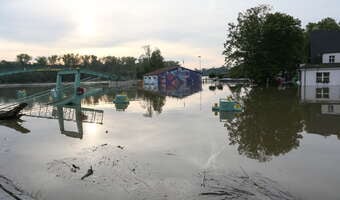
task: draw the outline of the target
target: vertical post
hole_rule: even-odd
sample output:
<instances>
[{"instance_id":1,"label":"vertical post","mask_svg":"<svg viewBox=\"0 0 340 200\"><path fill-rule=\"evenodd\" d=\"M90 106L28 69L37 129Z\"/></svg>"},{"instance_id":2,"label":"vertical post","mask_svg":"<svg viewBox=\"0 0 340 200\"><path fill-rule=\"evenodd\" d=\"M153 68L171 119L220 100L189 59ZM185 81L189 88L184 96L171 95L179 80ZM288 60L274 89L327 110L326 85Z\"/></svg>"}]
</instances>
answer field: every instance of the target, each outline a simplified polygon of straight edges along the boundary
<instances>
[{"instance_id":1,"label":"vertical post","mask_svg":"<svg viewBox=\"0 0 340 200\"><path fill-rule=\"evenodd\" d=\"M63 134L64 130L65 132L64 125L64 116L63 107L61 106L57 106L57 112L59 125L61 133Z\"/></svg>"},{"instance_id":2,"label":"vertical post","mask_svg":"<svg viewBox=\"0 0 340 200\"><path fill-rule=\"evenodd\" d=\"M80 104L76 104L75 109L75 114L77 126L79 137L81 140L83 137L83 116L82 116L83 114L81 110L81 104L79 103Z\"/></svg>"},{"instance_id":3,"label":"vertical post","mask_svg":"<svg viewBox=\"0 0 340 200\"><path fill-rule=\"evenodd\" d=\"M198 56L199 60L200 71L202 72L202 65L201 60L201 56Z\"/></svg>"},{"instance_id":4,"label":"vertical post","mask_svg":"<svg viewBox=\"0 0 340 200\"><path fill-rule=\"evenodd\" d=\"M75 89L75 93L76 95L77 88L80 87L80 77L81 73L80 75L80 70L76 70L78 71L75 73L75 80L74 85Z\"/></svg>"},{"instance_id":5,"label":"vertical post","mask_svg":"<svg viewBox=\"0 0 340 200\"><path fill-rule=\"evenodd\" d=\"M62 90L62 77L60 73L58 73L57 76L56 85L56 89L58 93Z\"/></svg>"}]
</instances>

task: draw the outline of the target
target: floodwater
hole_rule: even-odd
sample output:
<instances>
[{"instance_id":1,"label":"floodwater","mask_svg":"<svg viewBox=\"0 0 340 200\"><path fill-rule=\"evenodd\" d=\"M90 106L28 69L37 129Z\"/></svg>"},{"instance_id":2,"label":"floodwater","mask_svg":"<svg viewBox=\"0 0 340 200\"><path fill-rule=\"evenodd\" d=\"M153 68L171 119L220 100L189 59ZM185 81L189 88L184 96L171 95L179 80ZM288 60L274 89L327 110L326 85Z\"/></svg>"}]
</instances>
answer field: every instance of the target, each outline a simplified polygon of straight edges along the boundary
<instances>
[{"instance_id":1,"label":"floodwater","mask_svg":"<svg viewBox=\"0 0 340 200\"><path fill-rule=\"evenodd\" d=\"M213 89L204 84L202 90L192 94L186 92L182 94L177 93L167 96L135 89L125 91L131 100L128 106L116 108L112 101L120 92L106 88L104 92L81 100L81 107L77 107L86 117L76 118L71 108L61 107L65 121L60 119L56 109L42 105L51 99L36 99L34 106L30 106L25 112L28 116L22 117L22 121L15 123L0 123L0 174L10 179L36 199L58 200L63 199L227 199L255 199L256 188L250 189L238 196L229 192L211 191L222 185L227 190L227 184L235 185L235 174L251 177L254 184L240 184L235 187L257 187L266 180L271 181L261 186L263 196L258 199L322 199L329 200L340 199L339 189L340 181L340 112L337 99L329 101L326 95L322 101L307 98L305 90L293 88L272 88L266 89L224 85L223 89ZM245 109L243 113L212 113L212 105L222 98L230 95L242 99ZM2 88L0 92L0 103L5 104L15 101L17 88L6 89ZM288 193L285 198L283 191L275 198L270 198L269 191L275 191L276 185ZM47 88L25 88L29 95ZM80 180L92 165L93 175ZM209 187L205 184L216 184ZM314 94L309 97L319 97Z\"/></svg>"}]
</instances>

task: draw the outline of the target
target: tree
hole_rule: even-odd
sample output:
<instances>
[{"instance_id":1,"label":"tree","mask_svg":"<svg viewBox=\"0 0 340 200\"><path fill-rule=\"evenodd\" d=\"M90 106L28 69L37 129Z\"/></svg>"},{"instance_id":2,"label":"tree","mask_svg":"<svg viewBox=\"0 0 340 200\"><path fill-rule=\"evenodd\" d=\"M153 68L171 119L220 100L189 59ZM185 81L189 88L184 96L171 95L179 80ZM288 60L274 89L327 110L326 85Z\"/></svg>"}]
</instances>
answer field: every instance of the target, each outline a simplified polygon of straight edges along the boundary
<instances>
[{"instance_id":1,"label":"tree","mask_svg":"<svg viewBox=\"0 0 340 200\"><path fill-rule=\"evenodd\" d=\"M81 61L80 56L77 54L66 54L61 57L61 58L63 62L66 67L75 67L79 65Z\"/></svg>"},{"instance_id":2,"label":"tree","mask_svg":"<svg viewBox=\"0 0 340 200\"><path fill-rule=\"evenodd\" d=\"M56 65L58 61L58 56L57 55L54 55L50 56L46 59L48 59L48 64L51 65Z\"/></svg>"},{"instance_id":3,"label":"tree","mask_svg":"<svg viewBox=\"0 0 340 200\"><path fill-rule=\"evenodd\" d=\"M161 56L161 51L158 49L156 49L156 50L152 52L150 60L151 65L151 69L154 70L159 69L164 67L164 59L162 55Z\"/></svg>"},{"instance_id":4,"label":"tree","mask_svg":"<svg viewBox=\"0 0 340 200\"><path fill-rule=\"evenodd\" d=\"M48 59L46 57L42 56L38 57L35 59L37 65L40 66L47 66L48 62Z\"/></svg>"},{"instance_id":5,"label":"tree","mask_svg":"<svg viewBox=\"0 0 340 200\"><path fill-rule=\"evenodd\" d=\"M237 19L237 23L232 23L228 24L228 33L226 41L224 45L225 49L223 53L225 57L226 64L231 67L242 67L242 70L237 70L238 72L242 72L244 76L252 79L259 84L265 83L267 79L272 80L280 72L285 71L290 73L294 73L297 66L303 59L304 51L303 47L304 39L303 31L301 28L301 21L286 14L275 12L277 13L270 13L271 9L265 5L247 9L244 13L240 13Z\"/></svg>"},{"instance_id":6,"label":"tree","mask_svg":"<svg viewBox=\"0 0 340 200\"><path fill-rule=\"evenodd\" d=\"M307 24L306 28L306 32L309 33L313 32L311 31L322 30L335 30L340 31L340 24L337 23L335 19L331 18L327 17L329 18L325 18L320 21L316 23L311 23Z\"/></svg>"},{"instance_id":7,"label":"tree","mask_svg":"<svg viewBox=\"0 0 340 200\"><path fill-rule=\"evenodd\" d=\"M176 66L180 66L179 62L177 61L164 61L164 67L171 67Z\"/></svg>"},{"instance_id":8,"label":"tree","mask_svg":"<svg viewBox=\"0 0 340 200\"><path fill-rule=\"evenodd\" d=\"M27 65L29 62L30 61L32 60L32 57L27 54L20 54L18 55L17 56L17 62L18 62L22 65Z\"/></svg>"},{"instance_id":9,"label":"tree","mask_svg":"<svg viewBox=\"0 0 340 200\"><path fill-rule=\"evenodd\" d=\"M87 67L91 64L91 56L87 55L83 55L82 57L81 55L81 62L82 66Z\"/></svg>"}]
</instances>

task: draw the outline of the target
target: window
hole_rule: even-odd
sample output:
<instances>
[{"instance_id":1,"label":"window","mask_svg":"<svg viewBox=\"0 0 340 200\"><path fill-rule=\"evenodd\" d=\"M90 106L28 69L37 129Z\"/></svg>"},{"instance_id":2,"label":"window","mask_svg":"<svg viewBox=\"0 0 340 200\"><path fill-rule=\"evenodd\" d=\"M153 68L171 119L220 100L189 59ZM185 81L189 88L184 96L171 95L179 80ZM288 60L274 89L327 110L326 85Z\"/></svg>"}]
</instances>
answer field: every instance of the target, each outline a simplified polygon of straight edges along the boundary
<instances>
[{"instance_id":1,"label":"window","mask_svg":"<svg viewBox=\"0 0 340 200\"><path fill-rule=\"evenodd\" d=\"M329 83L330 81L330 73L328 72L317 72L316 75L316 83Z\"/></svg>"},{"instance_id":2,"label":"window","mask_svg":"<svg viewBox=\"0 0 340 200\"><path fill-rule=\"evenodd\" d=\"M329 99L329 88L317 88L316 91L316 98L319 99Z\"/></svg>"},{"instance_id":3,"label":"window","mask_svg":"<svg viewBox=\"0 0 340 200\"><path fill-rule=\"evenodd\" d=\"M334 106L332 105L328 105L328 113L333 113L334 111Z\"/></svg>"},{"instance_id":4,"label":"window","mask_svg":"<svg viewBox=\"0 0 340 200\"><path fill-rule=\"evenodd\" d=\"M333 55L329 56L329 63L335 63L335 57L336 56Z\"/></svg>"}]
</instances>

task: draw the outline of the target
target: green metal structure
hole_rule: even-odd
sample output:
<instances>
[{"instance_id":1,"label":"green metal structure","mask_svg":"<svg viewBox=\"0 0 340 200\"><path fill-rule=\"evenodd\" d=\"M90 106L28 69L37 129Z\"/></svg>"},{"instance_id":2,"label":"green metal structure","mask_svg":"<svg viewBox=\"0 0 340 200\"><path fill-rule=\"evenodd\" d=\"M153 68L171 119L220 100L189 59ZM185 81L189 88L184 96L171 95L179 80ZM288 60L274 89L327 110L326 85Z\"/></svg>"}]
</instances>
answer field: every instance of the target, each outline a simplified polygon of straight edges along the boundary
<instances>
[{"instance_id":1,"label":"green metal structure","mask_svg":"<svg viewBox=\"0 0 340 200\"><path fill-rule=\"evenodd\" d=\"M57 105L61 105L74 102L76 98L77 94L77 90L81 85L81 81L90 80L89 78L81 79L82 74L93 76L97 78L101 78L106 79L110 81L114 81L118 80L118 76L110 74L106 74L89 70L84 69L64 68L51 68L31 67L29 68L16 69L11 71L5 70L7 71L0 71L0 76L6 76L24 73L41 72L57 72L56 85L55 89L57 94L56 95L60 97L63 96L62 93L65 92L65 89L72 89L72 86L74 91L72 97L54 99L55 101L51 104ZM40 92L32 95L17 99L19 100L14 104L4 106L0 105L0 110L8 109L22 102L27 102L37 98L46 96L51 94L51 90ZM74 85L63 87L62 81L64 75L74 75ZM96 90L92 91L88 91L81 95L83 97L90 96L101 91Z\"/></svg>"}]
</instances>

